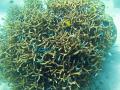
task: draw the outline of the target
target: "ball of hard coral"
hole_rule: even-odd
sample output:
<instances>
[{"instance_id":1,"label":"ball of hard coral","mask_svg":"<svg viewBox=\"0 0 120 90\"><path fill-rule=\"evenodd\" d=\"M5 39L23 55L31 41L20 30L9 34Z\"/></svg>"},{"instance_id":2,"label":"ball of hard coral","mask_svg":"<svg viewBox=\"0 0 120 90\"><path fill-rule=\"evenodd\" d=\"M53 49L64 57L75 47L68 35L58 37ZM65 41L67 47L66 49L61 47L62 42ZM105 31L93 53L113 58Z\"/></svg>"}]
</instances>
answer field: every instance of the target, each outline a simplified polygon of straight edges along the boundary
<instances>
[{"instance_id":1,"label":"ball of hard coral","mask_svg":"<svg viewBox=\"0 0 120 90\"><path fill-rule=\"evenodd\" d=\"M20 8L11 10L10 14L6 23L6 29L9 33L9 40L8 49L6 49L2 55L2 66L4 66L4 74L8 81L12 83L14 90L72 90L79 89L89 84L91 77L95 75L101 68L102 58L107 52L114 42L116 38L116 30L113 21L110 16L107 16L104 11L104 4L97 0L51 0L46 3L46 7L42 5L42 1L37 0L31 1L33 0L27 0L24 7Z\"/></svg>"}]
</instances>

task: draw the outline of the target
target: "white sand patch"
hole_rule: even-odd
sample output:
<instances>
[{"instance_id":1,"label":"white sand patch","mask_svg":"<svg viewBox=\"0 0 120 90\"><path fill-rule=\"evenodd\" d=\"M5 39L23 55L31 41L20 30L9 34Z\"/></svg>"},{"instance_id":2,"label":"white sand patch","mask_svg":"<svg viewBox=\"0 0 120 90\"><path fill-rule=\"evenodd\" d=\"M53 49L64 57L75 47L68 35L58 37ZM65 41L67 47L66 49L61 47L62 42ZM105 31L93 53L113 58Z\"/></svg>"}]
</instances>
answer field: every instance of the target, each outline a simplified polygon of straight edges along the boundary
<instances>
[{"instance_id":1,"label":"white sand patch","mask_svg":"<svg viewBox=\"0 0 120 90\"><path fill-rule=\"evenodd\" d=\"M10 90L10 89L6 83L0 83L0 90Z\"/></svg>"}]
</instances>

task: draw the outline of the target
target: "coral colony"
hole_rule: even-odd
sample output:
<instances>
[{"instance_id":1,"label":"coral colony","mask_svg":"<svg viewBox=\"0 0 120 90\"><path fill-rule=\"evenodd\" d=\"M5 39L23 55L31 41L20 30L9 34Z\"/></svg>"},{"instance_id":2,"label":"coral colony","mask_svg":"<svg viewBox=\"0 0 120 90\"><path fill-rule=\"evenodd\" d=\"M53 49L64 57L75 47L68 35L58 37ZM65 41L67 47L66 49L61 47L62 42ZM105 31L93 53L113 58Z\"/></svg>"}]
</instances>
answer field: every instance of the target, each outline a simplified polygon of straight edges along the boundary
<instances>
[{"instance_id":1,"label":"coral colony","mask_svg":"<svg viewBox=\"0 0 120 90\"><path fill-rule=\"evenodd\" d=\"M2 73L9 83L12 83L12 90L81 90L81 87L85 87L89 85L91 78L97 74L101 69L103 58L114 43L116 38L116 30L115 26L111 17L105 14L105 7L103 3L98 0L49 0L45 2L45 6L41 0L25 0L24 7L13 6L8 13L5 25L4 24L4 29L8 34L7 46L2 49L1 59L1 63Z\"/></svg>"}]
</instances>

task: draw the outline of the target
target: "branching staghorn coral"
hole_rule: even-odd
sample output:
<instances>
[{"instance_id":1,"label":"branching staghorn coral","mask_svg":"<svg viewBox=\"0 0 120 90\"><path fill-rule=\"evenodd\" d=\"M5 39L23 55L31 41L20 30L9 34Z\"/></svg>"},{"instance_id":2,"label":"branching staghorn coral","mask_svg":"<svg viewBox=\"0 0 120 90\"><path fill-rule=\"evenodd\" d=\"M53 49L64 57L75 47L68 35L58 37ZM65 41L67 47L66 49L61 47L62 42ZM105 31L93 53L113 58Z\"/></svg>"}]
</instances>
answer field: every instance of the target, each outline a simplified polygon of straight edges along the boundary
<instances>
[{"instance_id":1,"label":"branching staghorn coral","mask_svg":"<svg viewBox=\"0 0 120 90\"><path fill-rule=\"evenodd\" d=\"M9 13L6 21L5 28L8 33L8 44L6 48L1 55L1 66L3 69L3 74L5 77L12 85L13 90L81 90L81 87L85 87L89 85L91 78L96 75L97 72L101 70L102 59L114 43L116 38L116 31L115 26L111 17L105 14L104 8L105 8L104 4L98 0L47 0L45 9L43 5L41 0L25 0L25 4L24 7L13 7Z\"/></svg>"}]
</instances>

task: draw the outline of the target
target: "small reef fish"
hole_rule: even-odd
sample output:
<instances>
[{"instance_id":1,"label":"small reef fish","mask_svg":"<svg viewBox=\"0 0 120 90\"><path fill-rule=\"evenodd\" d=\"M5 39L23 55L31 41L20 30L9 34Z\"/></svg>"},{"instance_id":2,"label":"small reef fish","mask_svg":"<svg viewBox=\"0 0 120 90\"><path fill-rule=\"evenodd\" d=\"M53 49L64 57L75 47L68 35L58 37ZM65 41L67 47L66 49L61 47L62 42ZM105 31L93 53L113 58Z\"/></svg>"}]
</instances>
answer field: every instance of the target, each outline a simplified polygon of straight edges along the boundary
<instances>
[{"instance_id":1,"label":"small reef fish","mask_svg":"<svg viewBox=\"0 0 120 90\"><path fill-rule=\"evenodd\" d=\"M71 25L71 24L70 20L65 19L64 22L64 24L67 26L65 27L70 27Z\"/></svg>"},{"instance_id":2,"label":"small reef fish","mask_svg":"<svg viewBox=\"0 0 120 90\"><path fill-rule=\"evenodd\" d=\"M38 48L37 51L39 53L47 51L50 51L50 48Z\"/></svg>"},{"instance_id":3,"label":"small reef fish","mask_svg":"<svg viewBox=\"0 0 120 90\"><path fill-rule=\"evenodd\" d=\"M10 0L9 3L14 3L14 1L12 0Z\"/></svg>"},{"instance_id":4,"label":"small reef fish","mask_svg":"<svg viewBox=\"0 0 120 90\"><path fill-rule=\"evenodd\" d=\"M105 27L109 26L109 22L107 21L103 21L102 23L101 21L101 26Z\"/></svg>"}]
</instances>

